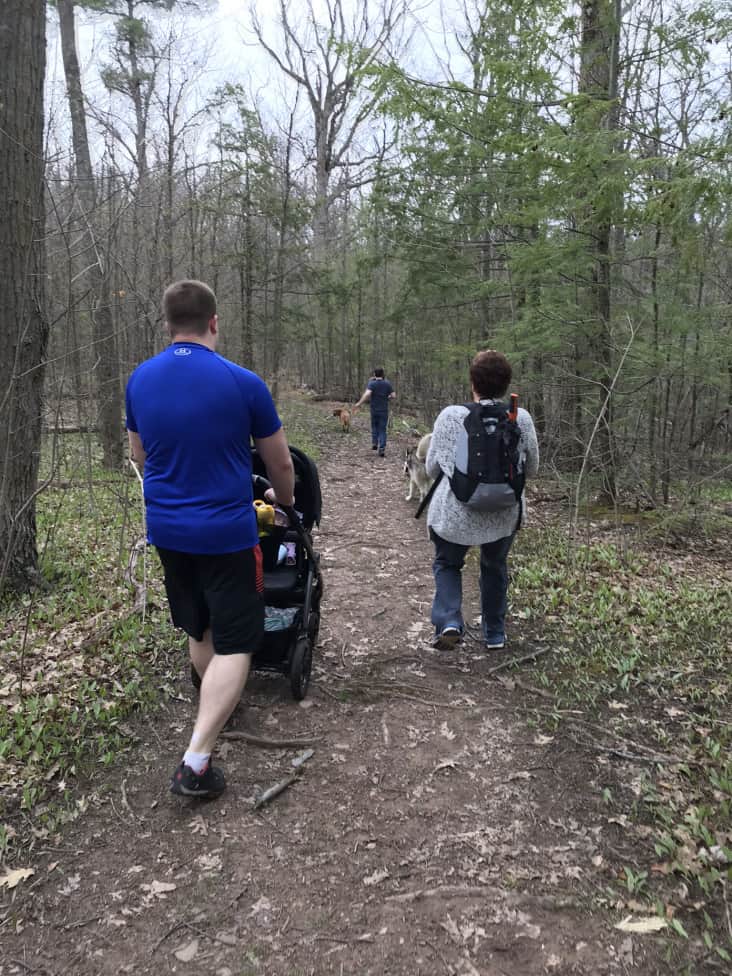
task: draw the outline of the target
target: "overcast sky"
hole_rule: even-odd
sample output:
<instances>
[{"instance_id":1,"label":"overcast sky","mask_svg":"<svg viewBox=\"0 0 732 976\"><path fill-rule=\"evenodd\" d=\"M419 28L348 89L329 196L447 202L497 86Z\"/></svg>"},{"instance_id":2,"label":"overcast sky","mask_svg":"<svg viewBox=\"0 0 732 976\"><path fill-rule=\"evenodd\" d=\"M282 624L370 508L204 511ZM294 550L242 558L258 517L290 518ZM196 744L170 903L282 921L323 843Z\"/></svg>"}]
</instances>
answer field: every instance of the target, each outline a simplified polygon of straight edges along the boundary
<instances>
[{"instance_id":1,"label":"overcast sky","mask_svg":"<svg viewBox=\"0 0 732 976\"><path fill-rule=\"evenodd\" d=\"M211 11L197 16L174 13L171 19L164 11L148 11L147 16L161 29L173 22L182 39L176 46L176 56L179 60L178 70L186 70L195 77L195 85L189 96L188 112L204 104L218 86L228 82L242 84L259 106L266 120L284 120L294 99L294 83L287 80L258 43L252 32L249 0L219 0ZM404 29L411 40L408 52L403 50L401 61L425 77L445 77L439 65L445 60L444 24L459 7L460 0L412 0L413 15ZM114 19L77 9L77 41L83 76L84 93L88 101L103 110L110 108L110 98L99 77L99 69L109 62ZM56 14L50 10L48 26L47 114L50 120L51 141L49 147L51 154L60 159L68 154L68 113ZM274 0L254 0L253 6L272 45L278 49L278 3ZM292 0L290 7L293 25L305 12L305 5ZM344 0L345 10L360 9L362 0ZM371 1L372 19L376 19L377 2ZM317 12L319 0L312 0ZM96 142L92 126L92 143ZM101 142L95 146L101 152Z\"/></svg>"}]
</instances>

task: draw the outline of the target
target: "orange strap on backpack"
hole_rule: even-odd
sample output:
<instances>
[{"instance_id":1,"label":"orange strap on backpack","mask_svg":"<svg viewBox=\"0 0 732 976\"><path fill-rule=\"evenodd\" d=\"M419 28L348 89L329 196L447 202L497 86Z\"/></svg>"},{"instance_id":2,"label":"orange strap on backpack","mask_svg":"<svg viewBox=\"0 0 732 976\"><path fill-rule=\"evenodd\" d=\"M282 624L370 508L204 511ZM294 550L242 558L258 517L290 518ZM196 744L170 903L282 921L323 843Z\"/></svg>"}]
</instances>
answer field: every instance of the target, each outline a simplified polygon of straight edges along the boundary
<instances>
[{"instance_id":1,"label":"orange strap on backpack","mask_svg":"<svg viewBox=\"0 0 732 976\"><path fill-rule=\"evenodd\" d=\"M518 402L518 394L513 392L510 396L510 407L508 415L509 419L513 422L517 422Z\"/></svg>"}]
</instances>

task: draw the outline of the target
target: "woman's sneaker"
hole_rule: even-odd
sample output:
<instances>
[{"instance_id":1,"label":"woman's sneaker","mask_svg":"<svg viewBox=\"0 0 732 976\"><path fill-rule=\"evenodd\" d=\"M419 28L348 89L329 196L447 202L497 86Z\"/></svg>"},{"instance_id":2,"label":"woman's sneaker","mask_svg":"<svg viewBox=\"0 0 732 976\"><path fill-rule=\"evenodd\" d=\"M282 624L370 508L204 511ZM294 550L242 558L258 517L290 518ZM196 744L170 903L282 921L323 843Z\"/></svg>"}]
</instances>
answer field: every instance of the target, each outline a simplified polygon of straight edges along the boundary
<instances>
[{"instance_id":1,"label":"woman's sneaker","mask_svg":"<svg viewBox=\"0 0 732 976\"><path fill-rule=\"evenodd\" d=\"M497 637L489 638L485 640L485 645L486 649L491 650L503 649L505 646L505 637L499 636Z\"/></svg>"},{"instance_id":2,"label":"woman's sneaker","mask_svg":"<svg viewBox=\"0 0 732 976\"><path fill-rule=\"evenodd\" d=\"M172 777L170 788L173 793L184 796L213 797L220 795L226 788L225 778L221 770L208 764L201 774L197 774L192 768L181 762Z\"/></svg>"},{"instance_id":3,"label":"woman's sneaker","mask_svg":"<svg viewBox=\"0 0 732 976\"><path fill-rule=\"evenodd\" d=\"M462 633L460 629L456 627L447 626L440 633L436 635L432 646L440 650L452 650L462 638Z\"/></svg>"}]
</instances>

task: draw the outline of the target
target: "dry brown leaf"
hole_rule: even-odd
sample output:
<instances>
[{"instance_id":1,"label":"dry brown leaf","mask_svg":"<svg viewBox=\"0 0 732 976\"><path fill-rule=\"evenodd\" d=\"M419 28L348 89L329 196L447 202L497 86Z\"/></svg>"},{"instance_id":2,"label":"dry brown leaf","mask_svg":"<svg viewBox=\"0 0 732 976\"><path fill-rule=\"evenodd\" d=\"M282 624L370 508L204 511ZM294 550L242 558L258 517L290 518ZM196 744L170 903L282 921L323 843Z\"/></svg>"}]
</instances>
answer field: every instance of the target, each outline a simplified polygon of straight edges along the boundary
<instances>
[{"instance_id":1,"label":"dry brown leaf","mask_svg":"<svg viewBox=\"0 0 732 976\"><path fill-rule=\"evenodd\" d=\"M192 834L206 836L208 835L208 826L202 815L198 815L191 821L190 828Z\"/></svg>"},{"instance_id":2,"label":"dry brown leaf","mask_svg":"<svg viewBox=\"0 0 732 976\"><path fill-rule=\"evenodd\" d=\"M59 893L65 896L68 896L80 888L80 874L68 876L65 883L62 888L58 889Z\"/></svg>"},{"instance_id":3,"label":"dry brown leaf","mask_svg":"<svg viewBox=\"0 0 732 976\"><path fill-rule=\"evenodd\" d=\"M659 931L667 927L667 923L665 919L659 916L650 916L633 919L633 916L629 916L622 921L614 926L615 929L625 932L631 932L641 934Z\"/></svg>"},{"instance_id":4,"label":"dry brown leaf","mask_svg":"<svg viewBox=\"0 0 732 976\"><path fill-rule=\"evenodd\" d=\"M455 739L456 735L448 726L447 722L443 722L440 728L440 733L442 737L450 741Z\"/></svg>"},{"instance_id":5,"label":"dry brown leaf","mask_svg":"<svg viewBox=\"0 0 732 976\"><path fill-rule=\"evenodd\" d=\"M161 882L154 879L151 884L142 884L140 888L152 895L163 898L168 893L176 890L176 884L171 882Z\"/></svg>"},{"instance_id":6,"label":"dry brown leaf","mask_svg":"<svg viewBox=\"0 0 732 976\"><path fill-rule=\"evenodd\" d=\"M199 944L198 939L193 939L191 942L175 950L174 954L177 959L182 962L189 962L193 960L198 953Z\"/></svg>"},{"instance_id":7,"label":"dry brown leaf","mask_svg":"<svg viewBox=\"0 0 732 976\"><path fill-rule=\"evenodd\" d=\"M22 881L27 879L35 874L35 870L31 868L21 868L11 871L0 879L0 887L6 887L9 889L13 889Z\"/></svg>"},{"instance_id":8,"label":"dry brown leaf","mask_svg":"<svg viewBox=\"0 0 732 976\"><path fill-rule=\"evenodd\" d=\"M390 876L387 868L375 871L371 876L364 877L363 882L364 886L373 886L385 880Z\"/></svg>"}]
</instances>

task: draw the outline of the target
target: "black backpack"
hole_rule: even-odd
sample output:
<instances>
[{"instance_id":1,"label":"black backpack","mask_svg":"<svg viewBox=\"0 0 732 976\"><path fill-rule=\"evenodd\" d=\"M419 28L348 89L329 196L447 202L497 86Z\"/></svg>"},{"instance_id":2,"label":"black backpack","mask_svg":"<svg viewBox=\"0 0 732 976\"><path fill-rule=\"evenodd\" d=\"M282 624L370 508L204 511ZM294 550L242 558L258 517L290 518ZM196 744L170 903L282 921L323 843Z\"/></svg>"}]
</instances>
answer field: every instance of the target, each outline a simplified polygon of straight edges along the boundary
<instances>
[{"instance_id":1,"label":"black backpack","mask_svg":"<svg viewBox=\"0 0 732 976\"><path fill-rule=\"evenodd\" d=\"M523 461L520 449L521 432L516 419L515 400L510 408L504 403L466 403L468 410L456 443L454 472L450 480L451 489L458 500L471 510L483 512L495 512L510 508L520 501L525 481Z\"/></svg>"}]
</instances>

